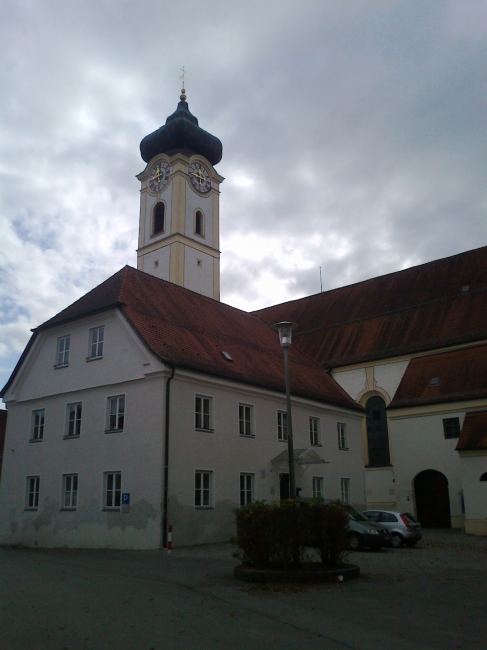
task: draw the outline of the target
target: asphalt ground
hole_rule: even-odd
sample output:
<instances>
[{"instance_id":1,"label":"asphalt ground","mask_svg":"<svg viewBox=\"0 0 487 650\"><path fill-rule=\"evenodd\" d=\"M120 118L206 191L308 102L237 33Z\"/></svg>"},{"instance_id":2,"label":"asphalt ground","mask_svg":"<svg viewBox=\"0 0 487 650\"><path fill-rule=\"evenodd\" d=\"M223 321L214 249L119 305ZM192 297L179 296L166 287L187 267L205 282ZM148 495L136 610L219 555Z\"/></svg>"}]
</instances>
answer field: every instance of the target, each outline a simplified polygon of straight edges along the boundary
<instances>
[{"instance_id":1,"label":"asphalt ground","mask_svg":"<svg viewBox=\"0 0 487 650\"><path fill-rule=\"evenodd\" d=\"M177 549L170 555L156 551L136 551L0 548L0 650L187 650L200 649L259 650L263 649L390 650L486 650L487 644L487 538L476 538L453 531L424 531L424 540L415 548L353 553L348 560L361 566L362 576L359 580L313 586L269 585L256 586L235 581L231 574L237 562L231 555L233 549L229 544Z\"/></svg>"}]
</instances>

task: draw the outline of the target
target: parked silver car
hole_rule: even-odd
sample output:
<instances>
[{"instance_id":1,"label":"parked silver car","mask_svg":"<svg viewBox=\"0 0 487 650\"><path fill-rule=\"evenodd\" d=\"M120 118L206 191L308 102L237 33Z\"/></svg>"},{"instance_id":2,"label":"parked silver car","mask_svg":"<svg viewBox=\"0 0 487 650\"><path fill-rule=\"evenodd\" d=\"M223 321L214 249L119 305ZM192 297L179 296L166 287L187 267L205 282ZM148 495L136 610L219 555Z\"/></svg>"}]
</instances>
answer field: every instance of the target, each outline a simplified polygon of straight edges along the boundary
<instances>
[{"instance_id":1,"label":"parked silver car","mask_svg":"<svg viewBox=\"0 0 487 650\"><path fill-rule=\"evenodd\" d=\"M394 511L378 510L369 510L362 513L373 521L379 523L390 531L391 537L391 545L397 549L405 544L409 547L413 547L422 537L421 524L411 514L406 512L402 513Z\"/></svg>"},{"instance_id":2,"label":"parked silver car","mask_svg":"<svg viewBox=\"0 0 487 650\"><path fill-rule=\"evenodd\" d=\"M341 506L347 514L349 519L348 530L348 538L350 551L361 551L365 546L378 551L385 544L391 541L389 530L382 525L371 521L368 517L364 516L350 505L342 503Z\"/></svg>"}]
</instances>

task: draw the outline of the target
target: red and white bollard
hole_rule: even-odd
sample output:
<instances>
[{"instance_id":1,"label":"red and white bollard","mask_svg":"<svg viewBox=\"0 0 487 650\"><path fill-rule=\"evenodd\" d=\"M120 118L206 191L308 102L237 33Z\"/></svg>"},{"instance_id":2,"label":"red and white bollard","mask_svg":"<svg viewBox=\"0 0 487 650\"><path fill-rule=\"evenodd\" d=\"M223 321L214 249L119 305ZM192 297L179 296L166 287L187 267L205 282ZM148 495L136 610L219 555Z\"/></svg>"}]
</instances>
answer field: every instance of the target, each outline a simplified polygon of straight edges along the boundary
<instances>
[{"instance_id":1,"label":"red and white bollard","mask_svg":"<svg viewBox=\"0 0 487 650\"><path fill-rule=\"evenodd\" d=\"M167 547L167 553L170 554L171 554L172 550L172 525L168 525Z\"/></svg>"}]
</instances>

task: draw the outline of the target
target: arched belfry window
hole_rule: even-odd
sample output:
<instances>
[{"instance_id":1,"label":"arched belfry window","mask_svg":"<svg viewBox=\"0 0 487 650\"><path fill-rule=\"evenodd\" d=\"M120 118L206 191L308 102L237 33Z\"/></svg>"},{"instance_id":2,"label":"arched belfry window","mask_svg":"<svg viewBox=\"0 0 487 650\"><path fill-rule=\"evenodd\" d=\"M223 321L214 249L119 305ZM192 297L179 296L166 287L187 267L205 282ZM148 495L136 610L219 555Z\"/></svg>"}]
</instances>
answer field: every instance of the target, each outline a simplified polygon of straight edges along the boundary
<instances>
[{"instance_id":1,"label":"arched belfry window","mask_svg":"<svg viewBox=\"0 0 487 650\"><path fill-rule=\"evenodd\" d=\"M373 396L366 402L366 416L367 438L369 462L368 467L380 467L390 465L390 457L386 405L384 399L379 396Z\"/></svg>"},{"instance_id":2,"label":"arched belfry window","mask_svg":"<svg viewBox=\"0 0 487 650\"><path fill-rule=\"evenodd\" d=\"M204 216L201 210L196 210L195 214L194 223L194 230L195 234L196 234L203 237L204 235Z\"/></svg>"},{"instance_id":3,"label":"arched belfry window","mask_svg":"<svg viewBox=\"0 0 487 650\"><path fill-rule=\"evenodd\" d=\"M155 235L165 231L165 206L164 202L160 201L155 206L153 212L152 235Z\"/></svg>"}]
</instances>

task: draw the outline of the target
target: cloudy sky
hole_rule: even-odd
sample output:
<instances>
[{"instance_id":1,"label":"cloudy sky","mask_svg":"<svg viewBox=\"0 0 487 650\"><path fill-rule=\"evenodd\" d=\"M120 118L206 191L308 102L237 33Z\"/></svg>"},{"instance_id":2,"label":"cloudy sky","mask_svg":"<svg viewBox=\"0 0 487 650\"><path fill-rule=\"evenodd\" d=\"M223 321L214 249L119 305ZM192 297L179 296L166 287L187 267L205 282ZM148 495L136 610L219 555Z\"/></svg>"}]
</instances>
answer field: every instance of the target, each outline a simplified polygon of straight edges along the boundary
<instances>
[{"instance_id":1,"label":"cloudy sky","mask_svg":"<svg viewBox=\"0 0 487 650\"><path fill-rule=\"evenodd\" d=\"M139 184L135 177L144 167L139 152L140 139L160 126L176 108L180 90L180 67L185 65L188 101L201 126L223 141L223 159L216 169L225 177L221 197L222 301L250 310L320 291L320 265L325 290L487 244L486 121L487 3L483 0L258 0L232 1L158 0L2 0L0 12L0 385L5 383L29 337L31 330L126 264L136 266Z\"/></svg>"}]
</instances>

